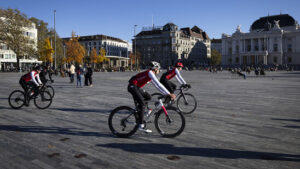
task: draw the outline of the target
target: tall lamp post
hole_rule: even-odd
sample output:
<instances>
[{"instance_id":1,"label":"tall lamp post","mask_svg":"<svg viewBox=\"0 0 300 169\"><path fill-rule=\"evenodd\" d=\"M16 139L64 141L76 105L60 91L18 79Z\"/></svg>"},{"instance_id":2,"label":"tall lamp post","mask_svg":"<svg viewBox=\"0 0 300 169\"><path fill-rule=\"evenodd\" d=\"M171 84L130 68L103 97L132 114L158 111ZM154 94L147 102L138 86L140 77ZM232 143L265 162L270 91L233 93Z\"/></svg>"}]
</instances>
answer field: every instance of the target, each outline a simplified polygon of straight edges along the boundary
<instances>
[{"instance_id":1,"label":"tall lamp post","mask_svg":"<svg viewBox=\"0 0 300 169\"><path fill-rule=\"evenodd\" d=\"M135 34L136 29L136 26L138 25L134 25L134 39L135 45L134 43L135 47L134 49L135 63L135 67L137 71L137 64L136 51L136 37L135 39L136 33Z\"/></svg>"},{"instance_id":2,"label":"tall lamp post","mask_svg":"<svg viewBox=\"0 0 300 169\"><path fill-rule=\"evenodd\" d=\"M54 10L54 60L55 58L54 63L54 68L56 71L56 33L55 22L55 18L56 10Z\"/></svg>"}]
</instances>

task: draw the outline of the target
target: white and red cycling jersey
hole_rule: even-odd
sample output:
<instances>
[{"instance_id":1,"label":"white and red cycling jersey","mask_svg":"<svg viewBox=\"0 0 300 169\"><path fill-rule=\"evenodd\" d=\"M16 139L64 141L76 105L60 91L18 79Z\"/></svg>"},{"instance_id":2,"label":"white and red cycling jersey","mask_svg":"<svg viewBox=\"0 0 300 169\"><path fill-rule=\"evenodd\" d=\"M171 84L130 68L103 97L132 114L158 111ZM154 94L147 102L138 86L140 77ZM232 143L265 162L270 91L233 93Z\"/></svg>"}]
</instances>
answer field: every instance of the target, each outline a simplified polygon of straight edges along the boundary
<instances>
[{"instance_id":1,"label":"white and red cycling jersey","mask_svg":"<svg viewBox=\"0 0 300 169\"><path fill-rule=\"evenodd\" d=\"M171 93L160 83L155 75L151 70L147 70L147 71L142 72L134 76L129 80L130 84L134 85L140 88L144 87L147 83L152 82L152 84L162 93L166 95Z\"/></svg>"},{"instance_id":2,"label":"white and red cycling jersey","mask_svg":"<svg viewBox=\"0 0 300 169\"><path fill-rule=\"evenodd\" d=\"M169 80L173 78L175 76L178 81L181 85L184 84L186 84L185 80L183 79L179 71L175 66L174 68L163 74L165 75L162 75L166 77L165 78Z\"/></svg>"},{"instance_id":3,"label":"white and red cycling jersey","mask_svg":"<svg viewBox=\"0 0 300 169\"><path fill-rule=\"evenodd\" d=\"M40 74L36 71L32 71L22 76L22 79L26 81L24 82L28 82L31 81L38 86L43 83L41 81L39 75Z\"/></svg>"}]
</instances>

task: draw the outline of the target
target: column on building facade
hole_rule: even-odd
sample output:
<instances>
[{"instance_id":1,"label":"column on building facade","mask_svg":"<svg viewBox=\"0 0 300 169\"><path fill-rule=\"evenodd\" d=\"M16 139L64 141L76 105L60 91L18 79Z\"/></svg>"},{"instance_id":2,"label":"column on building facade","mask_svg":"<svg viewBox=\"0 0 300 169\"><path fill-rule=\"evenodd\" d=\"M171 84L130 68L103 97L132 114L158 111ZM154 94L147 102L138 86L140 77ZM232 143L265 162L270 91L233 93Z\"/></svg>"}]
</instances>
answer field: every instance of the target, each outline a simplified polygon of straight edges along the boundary
<instances>
[{"instance_id":1,"label":"column on building facade","mask_svg":"<svg viewBox=\"0 0 300 169\"><path fill-rule=\"evenodd\" d=\"M268 52L273 52L274 48L273 50L273 45L274 41L273 38L269 38L268 43Z\"/></svg>"},{"instance_id":2,"label":"column on building facade","mask_svg":"<svg viewBox=\"0 0 300 169\"><path fill-rule=\"evenodd\" d=\"M278 39L278 51L280 54L278 60L278 64L282 65L283 61L283 53L282 46L282 42L283 40L281 35Z\"/></svg>"},{"instance_id":3,"label":"column on building facade","mask_svg":"<svg viewBox=\"0 0 300 169\"><path fill-rule=\"evenodd\" d=\"M260 51L264 50L262 48L262 39L260 38L258 38L258 50Z\"/></svg>"},{"instance_id":4,"label":"column on building facade","mask_svg":"<svg viewBox=\"0 0 300 169\"><path fill-rule=\"evenodd\" d=\"M243 52L247 51L246 50L246 39L243 39Z\"/></svg>"}]
</instances>

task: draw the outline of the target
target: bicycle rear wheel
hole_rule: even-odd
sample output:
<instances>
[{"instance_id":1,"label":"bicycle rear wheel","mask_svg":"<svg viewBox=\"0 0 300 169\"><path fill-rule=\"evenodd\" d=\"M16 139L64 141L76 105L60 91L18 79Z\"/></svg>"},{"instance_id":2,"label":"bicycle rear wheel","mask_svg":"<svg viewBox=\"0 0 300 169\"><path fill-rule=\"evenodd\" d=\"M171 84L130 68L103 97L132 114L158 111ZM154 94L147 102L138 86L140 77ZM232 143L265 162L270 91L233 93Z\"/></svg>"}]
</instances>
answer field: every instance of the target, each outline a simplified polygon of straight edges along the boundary
<instances>
[{"instance_id":1,"label":"bicycle rear wheel","mask_svg":"<svg viewBox=\"0 0 300 169\"><path fill-rule=\"evenodd\" d=\"M192 94L188 93L183 93L185 94L181 94L177 100L177 107L179 110L181 112L185 114L190 114L195 111L195 110L197 107L197 103L196 99Z\"/></svg>"},{"instance_id":2,"label":"bicycle rear wheel","mask_svg":"<svg viewBox=\"0 0 300 169\"><path fill-rule=\"evenodd\" d=\"M25 96L24 92L19 90L16 90L12 92L9 96L8 100L9 104L12 108L17 109L21 108L25 103Z\"/></svg>"},{"instance_id":3,"label":"bicycle rear wheel","mask_svg":"<svg viewBox=\"0 0 300 169\"><path fill-rule=\"evenodd\" d=\"M40 109L45 109L49 107L52 103L52 98L51 94L47 91L40 91L38 95L36 97L35 95L34 102L35 106Z\"/></svg>"},{"instance_id":4,"label":"bicycle rear wheel","mask_svg":"<svg viewBox=\"0 0 300 169\"><path fill-rule=\"evenodd\" d=\"M168 113L168 116L166 116L164 110L162 109L159 111L157 113L155 117L155 126L158 132L164 137L169 137L167 138L175 137L181 134L185 127L185 119L182 113L178 112L176 108L174 107L167 107L166 109Z\"/></svg>"},{"instance_id":5,"label":"bicycle rear wheel","mask_svg":"<svg viewBox=\"0 0 300 169\"><path fill-rule=\"evenodd\" d=\"M113 134L118 137L129 137L135 133L138 127L138 118L136 113L135 110L129 107L125 106L121 106L116 108L111 112L109 116L108 123L110 129Z\"/></svg>"}]
</instances>

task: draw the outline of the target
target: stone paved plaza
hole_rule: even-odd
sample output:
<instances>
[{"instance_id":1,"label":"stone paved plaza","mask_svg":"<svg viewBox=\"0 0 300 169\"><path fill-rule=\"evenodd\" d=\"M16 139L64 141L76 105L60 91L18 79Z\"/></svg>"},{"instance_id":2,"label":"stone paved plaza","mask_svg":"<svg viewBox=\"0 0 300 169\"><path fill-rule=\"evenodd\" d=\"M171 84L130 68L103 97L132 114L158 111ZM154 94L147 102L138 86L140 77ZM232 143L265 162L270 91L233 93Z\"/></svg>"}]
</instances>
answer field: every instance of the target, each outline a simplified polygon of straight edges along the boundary
<instances>
[{"instance_id":1,"label":"stone paved plaza","mask_svg":"<svg viewBox=\"0 0 300 169\"><path fill-rule=\"evenodd\" d=\"M226 169L239 168L260 169L271 169L300 168L300 72L267 72L266 77L255 77L252 72L247 79L233 75L225 71L215 74L207 72L191 71L181 73L186 81L192 85L190 92L196 96L198 103L196 111L190 115L186 115L186 127L181 135L175 138L162 138L157 132L153 124L149 126L153 131L152 135L138 132L129 139L116 138L110 132L107 121L109 112L116 107L122 105L133 106L133 101L127 90L127 81L135 72L124 72L94 73L94 87L76 88L76 84L70 84L68 78L54 77L55 81L54 86L56 93L52 105L46 110L38 110L31 101L30 107L23 107L19 110L14 110L9 106L7 98L12 91L20 88L18 81L21 74L17 73L0 73L0 169L7 169L21 168L28 169L42 168L51 169L63 168L67 169L104 168L154 168L200 168L207 169L211 168ZM155 89L150 83L146 89L154 93Z\"/></svg>"}]
</instances>

